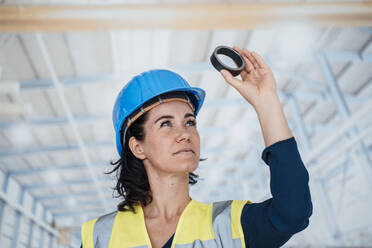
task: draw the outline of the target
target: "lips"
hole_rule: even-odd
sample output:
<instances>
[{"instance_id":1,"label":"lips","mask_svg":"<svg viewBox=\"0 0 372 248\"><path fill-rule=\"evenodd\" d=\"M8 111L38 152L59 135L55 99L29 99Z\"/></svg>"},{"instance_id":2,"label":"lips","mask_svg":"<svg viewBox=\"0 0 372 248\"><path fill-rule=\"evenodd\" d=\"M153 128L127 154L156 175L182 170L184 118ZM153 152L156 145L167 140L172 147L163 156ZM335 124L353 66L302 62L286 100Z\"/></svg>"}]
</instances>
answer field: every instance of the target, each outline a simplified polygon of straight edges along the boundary
<instances>
[{"instance_id":1,"label":"lips","mask_svg":"<svg viewBox=\"0 0 372 248\"><path fill-rule=\"evenodd\" d=\"M173 154L177 154L181 152L190 152L194 153L194 151L193 150L189 148L184 148L186 149L182 149L178 151L175 153Z\"/></svg>"}]
</instances>

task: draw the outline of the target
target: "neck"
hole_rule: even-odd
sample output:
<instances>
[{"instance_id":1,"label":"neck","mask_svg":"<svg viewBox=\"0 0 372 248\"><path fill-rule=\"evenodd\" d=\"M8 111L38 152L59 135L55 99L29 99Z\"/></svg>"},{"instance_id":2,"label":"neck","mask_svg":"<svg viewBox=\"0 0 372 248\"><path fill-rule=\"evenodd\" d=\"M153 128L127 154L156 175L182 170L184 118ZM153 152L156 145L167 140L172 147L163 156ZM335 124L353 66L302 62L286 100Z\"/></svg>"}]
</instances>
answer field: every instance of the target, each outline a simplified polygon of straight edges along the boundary
<instances>
[{"instance_id":1,"label":"neck","mask_svg":"<svg viewBox=\"0 0 372 248\"><path fill-rule=\"evenodd\" d=\"M148 173L148 177L152 196L152 202L143 208L144 212L146 218L161 218L166 220L170 220L179 217L182 213L184 209L188 204L191 200L189 194L188 173L175 175L161 175L153 173Z\"/></svg>"}]
</instances>

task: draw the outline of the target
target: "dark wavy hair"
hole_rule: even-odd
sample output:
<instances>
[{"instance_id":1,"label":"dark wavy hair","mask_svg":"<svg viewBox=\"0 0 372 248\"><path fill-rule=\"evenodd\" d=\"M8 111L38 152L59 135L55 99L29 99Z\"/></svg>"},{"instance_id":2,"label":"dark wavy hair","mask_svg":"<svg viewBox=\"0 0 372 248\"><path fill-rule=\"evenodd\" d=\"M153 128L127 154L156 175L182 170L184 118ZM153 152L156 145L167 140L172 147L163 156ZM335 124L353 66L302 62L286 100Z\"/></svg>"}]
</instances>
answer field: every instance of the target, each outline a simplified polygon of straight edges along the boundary
<instances>
[{"instance_id":1,"label":"dark wavy hair","mask_svg":"<svg viewBox=\"0 0 372 248\"><path fill-rule=\"evenodd\" d=\"M146 171L142 161L134 156L128 145L130 137L134 136L139 141L143 141L145 137L144 125L148 118L148 112L146 112L130 125L127 131L121 157L115 162L111 161L111 163L114 167L108 174L116 172L117 181L113 191L117 194L113 196L117 198L123 197L125 199L117 205L119 211L125 211L130 210L135 212L134 205L141 203L145 206L152 202L152 198L151 191ZM196 184L199 176L191 171L189 174L189 184L192 185ZM207 159L200 159L201 162ZM123 133L121 133L121 137L123 137Z\"/></svg>"}]
</instances>

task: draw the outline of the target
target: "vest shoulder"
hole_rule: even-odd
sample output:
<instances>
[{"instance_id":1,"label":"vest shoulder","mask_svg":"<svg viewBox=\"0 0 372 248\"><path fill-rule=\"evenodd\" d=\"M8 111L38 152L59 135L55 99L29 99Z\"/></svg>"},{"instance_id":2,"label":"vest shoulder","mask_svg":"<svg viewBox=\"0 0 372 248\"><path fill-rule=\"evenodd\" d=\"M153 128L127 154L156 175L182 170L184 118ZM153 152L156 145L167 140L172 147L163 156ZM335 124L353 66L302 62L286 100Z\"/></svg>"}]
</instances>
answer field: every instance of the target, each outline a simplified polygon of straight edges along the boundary
<instances>
[{"instance_id":1,"label":"vest shoulder","mask_svg":"<svg viewBox=\"0 0 372 248\"><path fill-rule=\"evenodd\" d=\"M212 204L210 203L206 203L198 201L193 199L193 201L194 205L195 205L201 208L207 208Z\"/></svg>"},{"instance_id":2,"label":"vest shoulder","mask_svg":"<svg viewBox=\"0 0 372 248\"><path fill-rule=\"evenodd\" d=\"M93 225L99 220L111 217L111 216L116 215L117 211L113 211L113 212L108 213L97 217L84 222L83 221L83 225L90 225L94 224Z\"/></svg>"},{"instance_id":3,"label":"vest shoulder","mask_svg":"<svg viewBox=\"0 0 372 248\"><path fill-rule=\"evenodd\" d=\"M95 223L98 218L97 216L96 218L88 220L82 223L84 224L81 225L85 226L83 225L90 225Z\"/></svg>"},{"instance_id":4,"label":"vest shoulder","mask_svg":"<svg viewBox=\"0 0 372 248\"><path fill-rule=\"evenodd\" d=\"M81 227L81 235L82 243L83 247L94 247L93 234L95 224L98 218L96 218L84 222Z\"/></svg>"}]
</instances>

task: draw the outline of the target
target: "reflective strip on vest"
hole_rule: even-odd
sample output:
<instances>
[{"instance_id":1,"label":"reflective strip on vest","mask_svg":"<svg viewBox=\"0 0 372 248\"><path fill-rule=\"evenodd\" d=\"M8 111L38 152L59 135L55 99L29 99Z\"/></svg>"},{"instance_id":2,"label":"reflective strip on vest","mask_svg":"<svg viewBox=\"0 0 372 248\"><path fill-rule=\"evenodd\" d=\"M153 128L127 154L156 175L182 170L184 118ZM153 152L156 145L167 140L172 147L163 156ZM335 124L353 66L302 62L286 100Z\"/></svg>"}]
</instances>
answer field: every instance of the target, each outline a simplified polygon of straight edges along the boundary
<instances>
[{"instance_id":1,"label":"reflective strip on vest","mask_svg":"<svg viewBox=\"0 0 372 248\"><path fill-rule=\"evenodd\" d=\"M109 247L110 238L116 215L117 211L116 211L109 214L99 217L96 221L94 228L93 234L93 238L95 246L93 247Z\"/></svg>"},{"instance_id":2,"label":"reflective strip on vest","mask_svg":"<svg viewBox=\"0 0 372 248\"><path fill-rule=\"evenodd\" d=\"M192 200L185 208L179 220L171 248L213 248L222 247L245 248L244 236L240 221L241 213L244 205L250 201L233 200L216 202L208 204L203 203ZM115 212L102 216L97 219L83 223L82 234L83 248L117 248L128 247L143 248L151 247L151 242L147 233L143 211L138 204L135 208L136 213L129 211L119 212Z\"/></svg>"}]
</instances>

